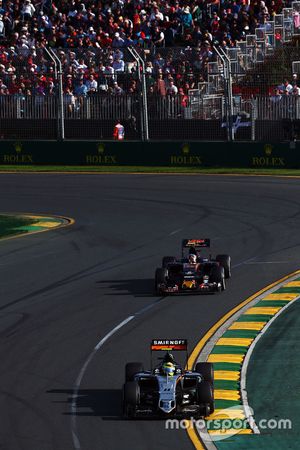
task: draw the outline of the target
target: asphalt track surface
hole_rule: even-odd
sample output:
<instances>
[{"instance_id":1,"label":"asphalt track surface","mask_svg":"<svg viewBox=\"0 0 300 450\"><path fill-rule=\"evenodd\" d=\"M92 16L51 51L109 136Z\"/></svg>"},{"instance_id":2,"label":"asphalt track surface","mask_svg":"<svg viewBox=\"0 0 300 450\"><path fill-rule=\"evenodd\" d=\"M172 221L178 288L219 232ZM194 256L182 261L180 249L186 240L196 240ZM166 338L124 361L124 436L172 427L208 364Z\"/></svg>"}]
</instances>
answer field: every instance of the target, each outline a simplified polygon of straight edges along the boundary
<instances>
[{"instance_id":1,"label":"asphalt track surface","mask_svg":"<svg viewBox=\"0 0 300 450\"><path fill-rule=\"evenodd\" d=\"M191 350L203 334L230 309L264 286L299 268L300 236L300 184L298 179L257 177L136 175L116 175L0 174L1 212L11 212L68 216L76 220L72 227L0 242L1 295L0 300L0 450L71 450L75 447L85 450L182 450L194 448L185 432L165 430L164 422L155 420L126 421L121 418L121 391L126 361L140 361L149 366L149 343L152 338L182 337L188 339ZM226 292L217 295L168 297L163 299L153 295L153 274L163 255L178 254L181 238L210 237L212 241L212 253L231 253L233 263L232 278L228 283ZM131 316L135 316L94 352L94 347L116 326Z\"/></svg>"}]
</instances>

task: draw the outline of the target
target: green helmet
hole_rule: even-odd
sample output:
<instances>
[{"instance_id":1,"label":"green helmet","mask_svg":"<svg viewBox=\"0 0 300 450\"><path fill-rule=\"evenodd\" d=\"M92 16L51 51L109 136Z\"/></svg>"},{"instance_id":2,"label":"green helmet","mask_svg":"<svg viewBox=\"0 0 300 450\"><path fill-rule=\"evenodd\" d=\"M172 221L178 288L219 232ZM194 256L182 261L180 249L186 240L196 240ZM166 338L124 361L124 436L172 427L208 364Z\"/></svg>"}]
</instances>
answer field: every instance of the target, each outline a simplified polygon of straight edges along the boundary
<instances>
[{"instance_id":1,"label":"green helmet","mask_svg":"<svg viewBox=\"0 0 300 450\"><path fill-rule=\"evenodd\" d=\"M175 365L171 362L167 362L163 364L162 369L164 374L168 376L173 376L175 371Z\"/></svg>"}]
</instances>

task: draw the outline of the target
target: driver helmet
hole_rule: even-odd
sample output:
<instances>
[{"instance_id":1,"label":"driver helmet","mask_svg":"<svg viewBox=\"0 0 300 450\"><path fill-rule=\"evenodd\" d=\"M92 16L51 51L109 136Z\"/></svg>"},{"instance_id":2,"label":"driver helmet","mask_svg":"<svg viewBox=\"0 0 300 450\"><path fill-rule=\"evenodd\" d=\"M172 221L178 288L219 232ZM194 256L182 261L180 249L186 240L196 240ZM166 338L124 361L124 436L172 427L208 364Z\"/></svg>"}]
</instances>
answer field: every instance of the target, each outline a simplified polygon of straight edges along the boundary
<instances>
[{"instance_id":1,"label":"driver helmet","mask_svg":"<svg viewBox=\"0 0 300 450\"><path fill-rule=\"evenodd\" d=\"M194 264L196 264L197 260L197 256L194 254L190 254L189 257L189 263Z\"/></svg>"},{"instance_id":2,"label":"driver helmet","mask_svg":"<svg viewBox=\"0 0 300 450\"><path fill-rule=\"evenodd\" d=\"M167 376L173 376L175 371L175 365L173 363L169 362L165 363L164 363L162 367L163 373Z\"/></svg>"}]
</instances>

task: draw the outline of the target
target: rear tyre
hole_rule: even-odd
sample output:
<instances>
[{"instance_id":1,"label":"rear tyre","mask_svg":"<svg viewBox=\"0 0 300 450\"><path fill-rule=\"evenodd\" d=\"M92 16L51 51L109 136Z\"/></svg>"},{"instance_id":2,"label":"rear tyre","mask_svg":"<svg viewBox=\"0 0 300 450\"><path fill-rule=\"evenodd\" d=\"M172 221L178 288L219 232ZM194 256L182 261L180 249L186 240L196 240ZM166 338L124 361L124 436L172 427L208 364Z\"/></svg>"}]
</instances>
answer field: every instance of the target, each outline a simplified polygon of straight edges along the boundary
<instances>
[{"instance_id":1,"label":"rear tyre","mask_svg":"<svg viewBox=\"0 0 300 450\"><path fill-rule=\"evenodd\" d=\"M221 266L217 266L212 269L211 277L212 281L217 283L218 285L218 290L219 292L224 291L226 287L225 280L224 268Z\"/></svg>"},{"instance_id":2,"label":"rear tyre","mask_svg":"<svg viewBox=\"0 0 300 450\"><path fill-rule=\"evenodd\" d=\"M134 381L129 381L124 384L123 391L123 412L125 417L131 418L135 417L136 413L137 406L139 405L140 401L140 388L138 382Z\"/></svg>"},{"instance_id":3,"label":"rear tyre","mask_svg":"<svg viewBox=\"0 0 300 450\"><path fill-rule=\"evenodd\" d=\"M169 263L175 263L176 261L176 257L170 256L165 256L164 258L163 256L162 263L162 268L166 268Z\"/></svg>"},{"instance_id":4,"label":"rear tyre","mask_svg":"<svg viewBox=\"0 0 300 450\"><path fill-rule=\"evenodd\" d=\"M125 378L126 382L134 381L134 375L140 372L142 372L144 371L143 364L139 362L134 362L130 363L127 363L125 367Z\"/></svg>"},{"instance_id":5,"label":"rear tyre","mask_svg":"<svg viewBox=\"0 0 300 450\"><path fill-rule=\"evenodd\" d=\"M155 291L157 295L161 295L163 294L160 287L160 284L166 284L168 272L166 268L157 268L155 274Z\"/></svg>"},{"instance_id":6,"label":"rear tyre","mask_svg":"<svg viewBox=\"0 0 300 450\"><path fill-rule=\"evenodd\" d=\"M199 362L201 363L197 363L195 367L195 371L201 374L204 380L205 381L211 383L213 386L214 380L214 373L213 364L208 362Z\"/></svg>"},{"instance_id":7,"label":"rear tyre","mask_svg":"<svg viewBox=\"0 0 300 450\"><path fill-rule=\"evenodd\" d=\"M218 255L217 254L216 259L224 269L225 277L227 279L231 277L231 257L228 255Z\"/></svg>"},{"instance_id":8,"label":"rear tyre","mask_svg":"<svg viewBox=\"0 0 300 450\"><path fill-rule=\"evenodd\" d=\"M207 381L202 381L204 382L199 383L197 390L198 398L198 403L201 408L203 408L203 415L206 417L214 412L214 395L213 388L212 384Z\"/></svg>"}]
</instances>

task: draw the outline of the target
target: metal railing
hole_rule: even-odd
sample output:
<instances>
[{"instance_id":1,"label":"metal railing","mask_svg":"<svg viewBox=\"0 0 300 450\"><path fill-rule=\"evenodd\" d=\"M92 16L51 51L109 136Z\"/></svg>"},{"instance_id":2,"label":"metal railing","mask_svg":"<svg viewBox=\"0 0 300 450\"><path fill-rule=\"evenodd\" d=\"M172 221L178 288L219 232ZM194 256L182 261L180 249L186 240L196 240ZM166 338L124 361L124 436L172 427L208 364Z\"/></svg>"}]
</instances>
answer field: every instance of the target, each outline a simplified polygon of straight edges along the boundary
<instances>
[{"instance_id":1,"label":"metal railing","mask_svg":"<svg viewBox=\"0 0 300 450\"><path fill-rule=\"evenodd\" d=\"M228 140L228 116L226 112L225 96L221 95L209 96L200 96L193 93L183 97L179 95L169 96L163 96L155 94L147 96L148 114L149 139L224 140ZM140 140L142 135L140 116L141 100L139 95L112 96L107 94L88 97L76 98L72 102L64 96L64 121L65 139L98 139L111 140L115 123L118 118L125 125L126 139ZM240 96L233 96L233 113L231 117L232 139L237 140L261 140L266 134L260 131L264 124L265 131L271 127L276 128L276 133L270 129L267 136L271 139L279 135L284 138L283 128L286 127L285 119L300 121L300 96L288 96L274 94L274 95L252 97L251 99L244 99ZM0 135L2 139L40 139L44 138L58 139L61 135L57 133L57 120L59 116L58 98L54 96L30 96L10 95L0 97ZM282 128L280 134L278 129Z\"/></svg>"},{"instance_id":2,"label":"metal railing","mask_svg":"<svg viewBox=\"0 0 300 450\"><path fill-rule=\"evenodd\" d=\"M56 96L24 95L17 94L13 95L0 96L0 119L26 119L37 120L48 119L50 120L58 118L58 100Z\"/></svg>"},{"instance_id":3,"label":"metal railing","mask_svg":"<svg viewBox=\"0 0 300 450\"><path fill-rule=\"evenodd\" d=\"M54 79L54 90L39 90L39 74L32 74L33 88L24 94L23 91L8 95L0 89L0 138L5 139L97 139L113 140L113 128L118 119L125 125L125 138L137 140L165 139L174 140L263 140L267 137L271 139L287 139L287 121L300 121L300 91L281 92L284 77L290 79L295 73L294 86L300 78L300 50L297 46L285 45L275 48L272 54L264 54L264 58L259 59L260 46L253 47L248 39L237 48L225 50L216 46L205 67L205 76L193 64L197 59L197 49L158 49L161 55L172 73L166 71L163 76L165 93L157 89L157 73L151 75L148 69L158 56L158 50L147 53L142 50L138 53L129 49L124 50L125 69L123 73L105 74L98 72L98 90L82 94L65 91L71 55L67 51L39 49L39 57L44 66L44 74ZM109 59L109 51L95 51L94 60L98 64ZM170 82L173 78L178 87L170 94ZM28 79L23 61L20 68ZM10 77L6 75L7 83L10 89ZM128 89L134 81L135 90ZM79 81L74 73L74 82ZM181 92L179 86L185 86ZM116 90L115 85L122 88ZM191 74L193 81L189 81Z\"/></svg>"}]
</instances>

